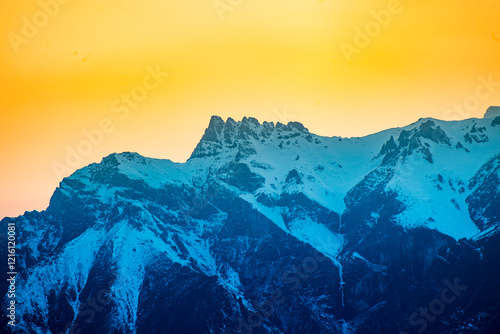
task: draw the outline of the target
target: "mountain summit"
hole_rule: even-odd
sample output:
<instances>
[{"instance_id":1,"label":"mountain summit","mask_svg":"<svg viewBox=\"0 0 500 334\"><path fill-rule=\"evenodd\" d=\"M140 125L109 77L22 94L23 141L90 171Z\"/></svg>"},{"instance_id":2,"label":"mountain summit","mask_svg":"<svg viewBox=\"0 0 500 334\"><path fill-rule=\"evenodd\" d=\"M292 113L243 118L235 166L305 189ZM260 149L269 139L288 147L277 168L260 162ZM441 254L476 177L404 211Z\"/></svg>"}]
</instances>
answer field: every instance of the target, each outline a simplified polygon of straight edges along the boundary
<instances>
[{"instance_id":1,"label":"mountain summit","mask_svg":"<svg viewBox=\"0 0 500 334\"><path fill-rule=\"evenodd\" d=\"M276 125L272 122L264 122L261 125L257 119L244 117L239 123L230 118L225 122L219 116L212 116L208 127L199 143L190 157L194 158L214 155L221 151L237 148L240 150L251 145L251 141L258 140L264 142L273 135L286 139L293 138L305 134L308 138L312 138L307 129L301 123L295 122L290 122L286 125L279 122Z\"/></svg>"},{"instance_id":2,"label":"mountain summit","mask_svg":"<svg viewBox=\"0 0 500 334\"><path fill-rule=\"evenodd\" d=\"M112 154L64 179L54 193L47 210L1 220L5 232L8 224L17 226L16 329L24 333L383 333L447 332L454 333L495 333L500 327L500 293L498 288L500 244L500 116L490 112L491 117L451 122L425 118L403 128L390 129L362 138L321 137L310 132L301 123L276 124L245 117L239 122L214 116L187 163L143 157L136 153ZM4 280L0 286L7 302L8 283ZM7 238L2 238L2 249L7 250ZM4 313L2 326L9 320Z\"/></svg>"}]
</instances>

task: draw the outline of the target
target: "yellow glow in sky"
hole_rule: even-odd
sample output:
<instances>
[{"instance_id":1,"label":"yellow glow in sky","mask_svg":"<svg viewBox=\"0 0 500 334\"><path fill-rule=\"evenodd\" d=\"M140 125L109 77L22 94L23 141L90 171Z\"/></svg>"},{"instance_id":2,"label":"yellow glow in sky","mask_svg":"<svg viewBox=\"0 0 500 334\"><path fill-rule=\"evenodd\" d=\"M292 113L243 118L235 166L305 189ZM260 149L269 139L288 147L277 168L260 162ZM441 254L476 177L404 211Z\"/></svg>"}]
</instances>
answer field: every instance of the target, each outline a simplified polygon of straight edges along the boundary
<instances>
[{"instance_id":1,"label":"yellow glow in sky","mask_svg":"<svg viewBox=\"0 0 500 334\"><path fill-rule=\"evenodd\" d=\"M422 117L452 119L482 116L488 106L500 104L500 25L498 18L500 3L495 0L453 1L409 0L405 1L289 0L195 0L191 1L139 0L53 0L29 1L13 0L0 3L0 137L0 217L20 214L27 210L44 209L62 177L113 152L134 151L147 156L185 161L202 135L211 115L238 119L251 115L262 121L300 121L312 132L323 135L361 136L391 127L407 125ZM485 80L492 82L492 90L483 91L477 103L458 110ZM68 152L79 149L87 154L68 162ZM81 146L84 140L94 140L91 147Z\"/></svg>"}]
</instances>

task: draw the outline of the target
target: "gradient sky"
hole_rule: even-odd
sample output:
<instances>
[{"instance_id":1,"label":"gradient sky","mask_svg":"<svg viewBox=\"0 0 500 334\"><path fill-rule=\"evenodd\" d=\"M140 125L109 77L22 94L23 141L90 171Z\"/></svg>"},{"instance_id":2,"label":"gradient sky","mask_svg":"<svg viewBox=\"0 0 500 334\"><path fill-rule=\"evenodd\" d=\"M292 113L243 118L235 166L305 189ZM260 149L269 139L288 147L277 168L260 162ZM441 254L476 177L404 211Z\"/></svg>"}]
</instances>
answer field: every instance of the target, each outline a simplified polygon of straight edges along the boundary
<instances>
[{"instance_id":1,"label":"gradient sky","mask_svg":"<svg viewBox=\"0 0 500 334\"><path fill-rule=\"evenodd\" d=\"M53 15L44 15L38 1L10 0L0 4L0 188L0 217L20 215L25 211L45 209L54 190L64 176L113 152L134 151L146 156L182 161L187 159L202 135L212 114L239 120L244 116L253 116L261 121L300 121L312 132L322 135L362 136L388 128L407 125L423 117L450 119L482 116L489 105L500 105L500 87L464 114L454 115L445 111L475 95L481 77L500 81L500 2L496 0L449 1L443 0L402 0L396 14L391 14L390 22L377 31L372 29L369 46L362 45L348 60L340 46L349 44L355 47L356 28L374 27L372 11L388 10L391 1L369 0L246 0L218 1L229 10L217 13L212 0L59 0L44 0ZM67 149L76 149L85 137L82 131L95 129L108 119L114 129L89 149L89 154L60 173L54 172L54 163L66 164ZM151 89L142 101L124 117L122 94L139 93L150 68L169 73L155 89L153 79L146 81ZM30 30L34 21L39 27Z\"/></svg>"}]
</instances>

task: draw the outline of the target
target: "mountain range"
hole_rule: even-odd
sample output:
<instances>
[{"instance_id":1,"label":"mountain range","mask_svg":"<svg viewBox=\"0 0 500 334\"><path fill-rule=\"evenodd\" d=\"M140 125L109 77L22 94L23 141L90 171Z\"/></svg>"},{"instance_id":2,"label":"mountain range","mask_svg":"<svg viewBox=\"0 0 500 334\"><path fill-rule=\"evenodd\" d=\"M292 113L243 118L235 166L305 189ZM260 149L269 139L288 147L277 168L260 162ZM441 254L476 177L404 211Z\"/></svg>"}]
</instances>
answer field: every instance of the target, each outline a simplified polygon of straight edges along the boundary
<instances>
[{"instance_id":1,"label":"mountain range","mask_svg":"<svg viewBox=\"0 0 500 334\"><path fill-rule=\"evenodd\" d=\"M15 327L8 324L8 280L0 283L3 298L1 326L18 333L317 333L500 333L500 114L497 108L490 108L484 117L450 122L425 117L410 125L358 138L326 137L313 134L300 123L276 124L246 117L239 121L213 116L201 140L185 163L149 158L130 152L110 155L64 178L54 193L46 210L0 221L4 232L9 224L16 226L16 306ZM2 253L7 257L7 234L2 234Z\"/></svg>"}]
</instances>

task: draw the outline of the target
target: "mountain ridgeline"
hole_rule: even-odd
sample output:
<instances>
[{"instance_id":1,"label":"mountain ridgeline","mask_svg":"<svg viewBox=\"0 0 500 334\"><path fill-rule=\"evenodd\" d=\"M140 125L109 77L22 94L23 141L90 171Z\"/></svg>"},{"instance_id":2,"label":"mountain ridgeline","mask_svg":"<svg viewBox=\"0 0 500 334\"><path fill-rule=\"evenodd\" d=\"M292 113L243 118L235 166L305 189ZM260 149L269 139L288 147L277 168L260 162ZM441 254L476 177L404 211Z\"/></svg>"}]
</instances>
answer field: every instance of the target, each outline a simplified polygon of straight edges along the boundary
<instances>
[{"instance_id":1,"label":"mountain ridgeline","mask_svg":"<svg viewBox=\"0 0 500 334\"><path fill-rule=\"evenodd\" d=\"M361 138L322 137L312 133L300 123L276 124L245 117L240 122L213 116L205 133L186 163L144 157L136 153L111 154L98 163L82 168L59 183L45 212L26 212L22 217L2 219L2 231L7 231L7 224L16 225L17 259L15 328L7 324L8 280L0 283L3 297L1 326L20 333L288 333L317 334L326 333L499 333L500 322L500 113L490 109L483 119L448 121L425 118L403 128L390 129ZM2 252L7 249L7 239L3 233Z\"/></svg>"}]
</instances>

